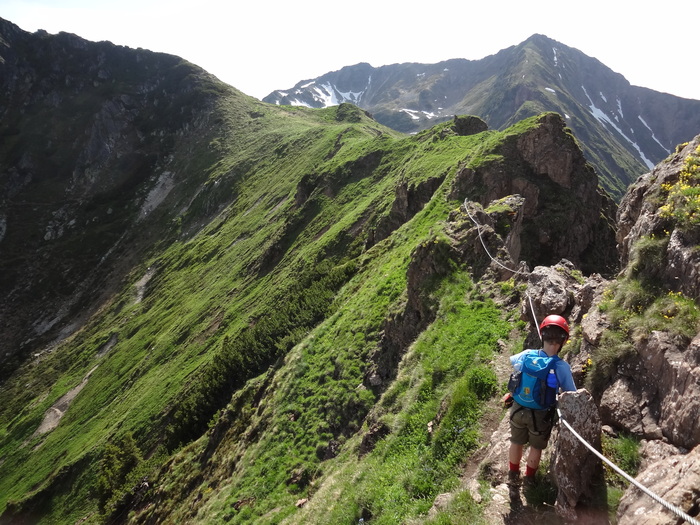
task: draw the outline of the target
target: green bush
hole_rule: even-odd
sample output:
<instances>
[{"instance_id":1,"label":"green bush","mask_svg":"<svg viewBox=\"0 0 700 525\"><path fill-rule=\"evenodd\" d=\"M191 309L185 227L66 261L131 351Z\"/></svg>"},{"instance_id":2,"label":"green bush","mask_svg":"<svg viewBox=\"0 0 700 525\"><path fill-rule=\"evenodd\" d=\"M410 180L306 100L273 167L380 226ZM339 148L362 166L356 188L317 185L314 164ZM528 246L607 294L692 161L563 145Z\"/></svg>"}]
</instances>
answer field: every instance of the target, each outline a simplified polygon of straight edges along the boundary
<instances>
[{"instance_id":1,"label":"green bush","mask_svg":"<svg viewBox=\"0 0 700 525\"><path fill-rule=\"evenodd\" d=\"M660 330L679 335L689 340L693 338L697 332L700 321L700 310L694 300L685 296L680 292L668 292L667 294L657 298L647 309L638 316L631 318L629 323L634 335L641 337L645 336L655 330Z\"/></svg>"},{"instance_id":2,"label":"green bush","mask_svg":"<svg viewBox=\"0 0 700 525\"><path fill-rule=\"evenodd\" d=\"M602 453L621 469L629 475L633 477L637 475L641 462L641 455L639 449L640 444L639 439L630 434L621 434L617 437L613 437L603 434L602 439ZM628 483L626 480L606 464L605 467L606 477L608 484L618 487L626 487Z\"/></svg>"},{"instance_id":3,"label":"green bush","mask_svg":"<svg viewBox=\"0 0 700 525\"><path fill-rule=\"evenodd\" d=\"M117 495L127 480L129 475L138 465L142 460L141 453L131 433L127 433L106 445L102 454L95 490L102 512L106 510L107 502Z\"/></svg>"},{"instance_id":4,"label":"green bush","mask_svg":"<svg viewBox=\"0 0 700 525\"><path fill-rule=\"evenodd\" d=\"M471 391L475 394L478 399L483 401L488 399L495 395L498 391L498 378L493 370L484 366L477 366L469 371L467 375L467 383Z\"/></svg>"},{"instance_id":5,"label":"green bush","mask_svg":"<svg viewBox=\"0 0 700 525\"><path fill-rule=\"evenodd\" d=\"M614 330L609 330L604 333L599 346L592 355L591 360L591 367L586 376L586 387L593 392L600 392L606 386L617 370L617 365L627 356L631 355L634 351L634 347L627 334L626 331Z\"/></svg>"},{"instance_id":6,"label":"green bush","mask_svg":"<svg viewBox=\"0 0 700 525\"><path fill-rule=\"evenodd\" d=\"M669 239L667 236L657 236L653 235L640 237L632 247L628 269L627 276L638 279L645 289L657 289L660 281L660 277L665 267L664 262Z\"/></svg>"}]
</instances>

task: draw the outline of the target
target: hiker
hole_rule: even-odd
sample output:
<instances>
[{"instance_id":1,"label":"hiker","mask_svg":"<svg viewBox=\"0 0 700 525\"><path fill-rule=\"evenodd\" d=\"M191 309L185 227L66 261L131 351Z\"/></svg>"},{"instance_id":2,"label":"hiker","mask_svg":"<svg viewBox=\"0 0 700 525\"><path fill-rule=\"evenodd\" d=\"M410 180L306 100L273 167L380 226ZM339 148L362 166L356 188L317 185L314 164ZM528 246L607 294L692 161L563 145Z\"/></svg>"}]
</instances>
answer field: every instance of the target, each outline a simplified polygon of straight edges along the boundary
<instances>
[{"instance_id":1,"label":"hiker","mask_svg":"<svg viewBox=\"0 0 700 525\"><path fill-rule=\"evenodd\" d=\"M509 479L514 482L520 478L520 465L524 444L530 444L524 481L532 483L540 462L542 451L547 445L554 422L556 394L560 391L575 391L576 387L572 375L570 365L558 357L559 352L569 337L569 327L566 319L558 315L548 315L540 325L540 333L543 344L543 350L529 349L510 357L514 370L509 387L510 392L503 397L504 405L510 406L510 416L511 443L509 451Z\"/></svg>"}]
</instances>

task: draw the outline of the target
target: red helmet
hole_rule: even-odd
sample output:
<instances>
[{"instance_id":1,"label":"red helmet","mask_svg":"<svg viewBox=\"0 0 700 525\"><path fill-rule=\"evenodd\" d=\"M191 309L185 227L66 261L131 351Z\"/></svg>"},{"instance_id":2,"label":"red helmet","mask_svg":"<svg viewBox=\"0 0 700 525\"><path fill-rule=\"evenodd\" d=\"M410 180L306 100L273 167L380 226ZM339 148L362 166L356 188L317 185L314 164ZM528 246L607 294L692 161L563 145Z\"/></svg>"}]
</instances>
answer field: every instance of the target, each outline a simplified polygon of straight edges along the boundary
<instances>
[{"instance_id":1,"label":"red helmet","mask_svg":"<svg viewBox=\"0 0 700 525\"><path fill-rule=\"evenodd\" d=\"M569 334L569 327L568 323L564 317L557 315L549 315L540 323L540 332L545 328L549 326L556 326L560 328L565 331L568 338Z\"/></svg>"}]
</instances>

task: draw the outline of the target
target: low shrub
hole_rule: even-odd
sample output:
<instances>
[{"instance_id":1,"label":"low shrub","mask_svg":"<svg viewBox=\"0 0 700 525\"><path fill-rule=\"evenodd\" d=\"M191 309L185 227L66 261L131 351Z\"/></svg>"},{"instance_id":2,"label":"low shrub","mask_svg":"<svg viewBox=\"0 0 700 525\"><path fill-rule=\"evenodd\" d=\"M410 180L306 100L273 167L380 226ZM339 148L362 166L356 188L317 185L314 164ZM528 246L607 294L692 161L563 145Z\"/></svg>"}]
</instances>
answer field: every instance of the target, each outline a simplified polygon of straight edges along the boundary
<instances>
[{"instance_id":1,"label":"low shrub","mask_svg":"<svg viewBox=\"0 0 700 525\"><path fill-rule=\"evenodd\" d=\"M498 391L498 379L494 371L486 366L480 365L470 370L467 375L467 383L469 388L476 396L480 400L484 401L494 396Z\"/></svg>"},{"instance_id":2,"label":"low shrub","mask_svg":"<svg viewBox=\"0 0 700 525\"><path fill-rule=\"evenodd\" d=\"M630 434L621 434L617 437L612 437L603 433L602 440L602 453L616 465L630 476L635 477L639 470L641 464L640 443L639 439ZM606 464L605 469L607 484L618 487L625 487L629 484L625 479Z\"/></svg>"}]
</instances>

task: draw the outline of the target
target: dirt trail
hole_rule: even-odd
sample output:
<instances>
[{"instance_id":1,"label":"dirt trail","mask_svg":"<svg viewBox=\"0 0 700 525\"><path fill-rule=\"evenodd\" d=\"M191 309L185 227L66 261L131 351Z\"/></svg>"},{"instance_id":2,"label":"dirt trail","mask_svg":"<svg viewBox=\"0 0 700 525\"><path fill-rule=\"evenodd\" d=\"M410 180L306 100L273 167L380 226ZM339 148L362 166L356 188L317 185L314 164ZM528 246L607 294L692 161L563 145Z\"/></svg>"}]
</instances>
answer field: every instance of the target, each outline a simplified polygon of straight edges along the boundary
<instances>
[{"instance_id":1,"label":"dirt trail","mask_svg":"<svg viewBox=\"0 0 700 525\"><path fill-rule=\"evenodd\" d=\"M498 395L487 403L481 421L481 431L484 445L471 456L465 466L460 487L451 493L438 495L428 517L435 516L438 511L446 506L458 493L468 490L477 503L485 500L484 517L489 525L560 525L565 522L554 511L553 507L542 507L534 508L529 502L532 489L526 488L519 484L510 486L507 482L507 462L510 432L507 414ZM503 349L490 364L498 377L499 385L506 382L512 370L509 359L510 353ZM490 483L488 494L484 496L479 480L487 479Z\"/></svg>"},{"instance_id":2,"label":"dirt trail","mask_svg":"<svg viewBox=\"0 0 700 525\"><path fill-rule=\"evenodd\" d=\"M97 368L96 366L90 370L79 384L68 392L58 400L47 411L42 422L37 429L32 437L44 434L56 428L64 414L67 410L72 402L78 394L86 385L91 375Z\"/></svg>"}]
</instances>

